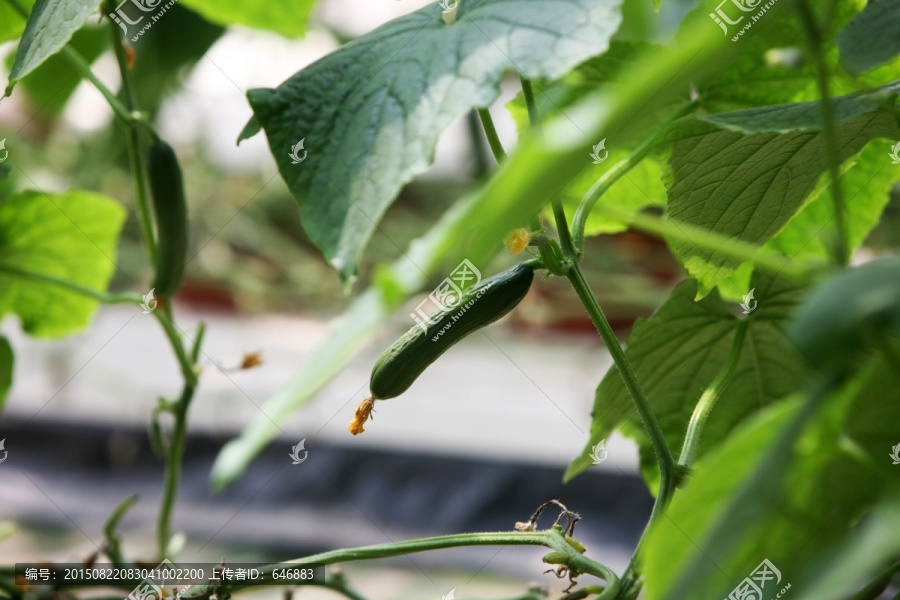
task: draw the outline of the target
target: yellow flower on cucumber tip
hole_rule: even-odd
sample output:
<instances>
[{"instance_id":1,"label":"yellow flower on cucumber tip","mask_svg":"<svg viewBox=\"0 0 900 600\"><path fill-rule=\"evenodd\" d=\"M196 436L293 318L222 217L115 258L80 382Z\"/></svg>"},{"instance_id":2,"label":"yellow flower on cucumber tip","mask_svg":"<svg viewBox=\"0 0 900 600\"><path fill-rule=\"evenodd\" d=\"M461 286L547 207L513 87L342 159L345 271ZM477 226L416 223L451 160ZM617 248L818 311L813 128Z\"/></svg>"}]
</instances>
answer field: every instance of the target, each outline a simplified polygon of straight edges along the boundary
<instances>
[{"instance_id":1,"label":"yellow flower on cucumber tip","mask_svg":"<svg viewBox=\"0 0 900 600\"><path fill-rule=\"evenodd\" d=\"M504 244L505 246L511 254L518 254L527 247L531 236L525 228L519 228L509 233L504 240Z\"/></svg>"}]
</instances>

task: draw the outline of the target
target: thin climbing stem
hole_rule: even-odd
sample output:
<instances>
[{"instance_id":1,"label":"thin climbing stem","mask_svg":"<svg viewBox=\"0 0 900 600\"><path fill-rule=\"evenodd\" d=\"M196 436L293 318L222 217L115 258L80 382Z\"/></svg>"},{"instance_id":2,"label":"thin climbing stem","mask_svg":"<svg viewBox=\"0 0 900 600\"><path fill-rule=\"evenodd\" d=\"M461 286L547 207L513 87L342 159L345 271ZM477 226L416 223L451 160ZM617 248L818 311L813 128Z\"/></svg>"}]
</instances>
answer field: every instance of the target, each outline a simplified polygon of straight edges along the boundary
<instances>
[{"instance_id":1,"label":"thin climbing stem","mask_svg":"<svg viewBox=\"0 0 900 600\"><path fill-rule=\"evenodd\" d=\"M146 173L144 165L141 159L139 130L135 123L123 120L126 130L126 146L132 178L138 218L151 264L155 263L157 254L157 247L152 218L147 194ZM118 30L118 26L110 18L109 23L110 38L122 80L121 93L125 109L130 114L137 114L136 96L131 79L129 64L123 40ZM151 137L157 140L158 136L153 130ZM103 12L109 14L109 10Z\"/></svg>"},{"instance_id":2,"label":"thin climbing stem","mask_svg":"<svg viewBox=\"0 0 900 600\"><path fill-rule=\"evenodd\" d=\"M716 252L722 255L752 263L761 269L799 283L810 283L814 278L820 267L804 267L793 262L784 256L756 245L719 234L710 230L670 219L665 219L643 214L636 214L609 204L601 204L596 210L626 223L633 229L671 240L693 244L700 248Z\"/></svg>"},{"instance_id":3,"label":"thin climbing stem","mask_svg":"<svg viewBox=\"0 0 900 600\"><path fill-rule=\"evenodd\" d=\"M738 363L750 319L743 319L738 323L729 356L725 364L708 387L702 394L691 416L678 464L685 468L690 468L693 464L699 444L705 425L723 390L730 382Z\"/></svg>"},{"instance_id":4,"label":"thin climbing stem","mask_svg":"<svg viewBox=\"0 0 900 600\"><path fill-rule=\"evenodd\" d=\"M840 163L837 147L834 111L831 100L827 63L825 59L824 42L821 29L807 0L796 0L799 12L808 40L815 68L819 99L823 138L831 183L830 190L835 218L837 239L833 249L835 263L842 266L846 265L849 260L843 198L840 177Z\"/></svg>"},{"instance_id":5,"label":"thin climbing stem","mask_svg":"<svg viewBox=\"0 0 900 600\"><path fill-rule=\"evenodd\" d=\"M487 108L478 108L477 110L490 148L496 160L499 163L506 159L506 153L502 146L490 113Z\"/></svg>"},{"instance_id":6,"label":"thin climbing stem","mask_svg":"<svg viewBox=\"0 0 900 600\"><path fill-rule=\"evenodd\" d=\"M588 191L580 201L574 216L572 226L574 244L579 252L583 251L587 219L597 202L617 181L638 164L648 155L656 141L670 123L692 112L698 106L699 100L692 100L683 106L671 116L669 120L650 135L624 159L617 163L600 177Z\"/></svg>"},{"instance_id":7,"label":"thin climbing stem","mask_svg":"<svg viewBox=\"0 0 900 600\"><path fill-rule=\"evenodd\" d=\"M657 505L666 502L674 486L676 470L676 464L660 426L652 410L648 399L610 325L598 303L585 278L580 265L577 261L572 263L568 273L568 277L610 353L629 393L642 419L659 463L661 480L660 491L657 497Z\"/></svg>"},{"instance_id":8,"label":"thin climbing stem","mask_svg":"<svg viewBox=\"0 0 900 600\"><path fill-rule=\"evenodd\" d=\"M9 274L39 282L48 283L96 300L104 304L140 304L143 300L142 295L132 292L116 293L112 294L99 292L69 281L52 276L34 272L7 265L0 265L0 272L4 272Z\"/></svg>"},{"instance_id":9,"label":"thin climbing stem","mask_svg":"<svg viewBox=\"0 0 900 600\"><path fill-rule=\"evenodd\" d=\"M198 381L196 361L191 359L200 354L199 345L204 329L200 329L190 354L186 350L181 335L174 326L170 306L167 304L154 313L163 328L179 362L184 380L181 396L170 408L175 419L171 439L165 453L165 464L164 485L157 524L158 559L167 558L171 536L171 521L180 480L181 470L187 435L187 415Z\"/></svg>"}]
</instances>

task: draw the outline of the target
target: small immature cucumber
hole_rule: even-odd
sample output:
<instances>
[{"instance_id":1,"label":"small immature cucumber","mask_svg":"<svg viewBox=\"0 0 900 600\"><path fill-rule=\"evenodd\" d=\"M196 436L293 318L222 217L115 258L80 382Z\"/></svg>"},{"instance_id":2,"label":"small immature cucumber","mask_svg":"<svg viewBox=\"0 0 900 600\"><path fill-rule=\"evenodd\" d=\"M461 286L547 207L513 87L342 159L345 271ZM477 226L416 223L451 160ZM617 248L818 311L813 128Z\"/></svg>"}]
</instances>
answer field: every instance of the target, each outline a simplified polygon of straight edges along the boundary
<instances>
[{"instance_id":1,"label":"small immature cucumber","mask_svg":"<svg viewBox=\"0 0 900 600\"><path fill-rule=\"evenodd\" d=\"M157 296L167 298L176 294L180 288L184 275L188 246L187 213L182 173L177 157L172 147L164 141L158 140L151 146L148 156L148 171L157 232L157 254L153 287Z\"/></svg>"},{"instance_id":2,"label":"small immature cucumber","mask_svg":"<svg viewBox=\"0 0 900 600\"><path fill-rule=\"evenodd\" d=\"M456 307L435 313L429 317L427 328L419 325L413 327L382 354L373 368L370 381L371 397L362 402L350 427L352 434L362 433L363 425L371 412L374 400L381 400L396 397L405 392L427 367L458 341L475 331L499 319L508 313L524 298L532 283L534 275L533 267L520 263L510 269L486 279L463 293L462 297Z\"/></svg>"}]
</instances>

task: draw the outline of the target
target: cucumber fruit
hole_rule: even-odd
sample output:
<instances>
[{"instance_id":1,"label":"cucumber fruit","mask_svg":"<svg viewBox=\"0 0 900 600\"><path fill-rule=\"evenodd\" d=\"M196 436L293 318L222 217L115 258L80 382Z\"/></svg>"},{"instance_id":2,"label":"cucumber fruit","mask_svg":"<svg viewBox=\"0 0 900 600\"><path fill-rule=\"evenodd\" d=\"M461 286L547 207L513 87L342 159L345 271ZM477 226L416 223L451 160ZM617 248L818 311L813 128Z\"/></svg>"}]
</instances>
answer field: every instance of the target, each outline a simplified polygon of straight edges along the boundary
<instances>
[{"instance_id":1,"label":"cucumber fruit","mask_svg":"<svg viewBox=\"0 0 900 600\"><path fill-rule=\"evenodd\" d=\"M157 233L157 253L153 286L156 295L165 298L175 295L180 288L183 280L188 247L188 236L187 213L182 173L175 151L166 141L158 140L151 147L148 154L148 172Z\"/></svg>"},{"instance_id":2,"label":"cucumber fruit","mask_svg":"<svg viewBox=\"0 0 900 600\"><path fill-rule=\"evenodd\" d=\"M398 396L407 390L426 368L458 341L509 313L523 299L530 288L534 277L533 267L520 263L510 269L486 279L463 293L459 302L455 307L440 311L430 316L427 327L417 325L413 327L382 354L373 368L370 380L370 396L361 403L349 430L355 434L363 432L362 427L371 412L375 400L383 400Z\"/></svg>"}]
</instances>

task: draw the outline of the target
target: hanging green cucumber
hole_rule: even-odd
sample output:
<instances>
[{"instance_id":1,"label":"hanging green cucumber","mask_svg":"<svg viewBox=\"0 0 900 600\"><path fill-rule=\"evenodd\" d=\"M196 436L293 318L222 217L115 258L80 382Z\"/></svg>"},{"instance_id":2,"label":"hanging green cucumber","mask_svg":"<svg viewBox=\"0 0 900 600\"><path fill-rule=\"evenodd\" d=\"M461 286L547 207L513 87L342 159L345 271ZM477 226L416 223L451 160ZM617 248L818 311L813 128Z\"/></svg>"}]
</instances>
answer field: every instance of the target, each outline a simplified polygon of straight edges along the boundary
<instances>
[{"instance_id":1,"label":"hanging green cucumber","mask_svg":"<svg viewBox=\"0 0 900 600\"><path fill-rule=\"evenodd\" d=\"M363 426L371 413L375 400L383 400L398 396L407 390L423 371L454 344L471 333L497 320L508 313L524 298L530 287L534 276L533 268L522 262L512 268L484 280L464 293L455 307L435 313L427 319L428 324L423 323L413 327L382 354L373 368L370 381L371 396L365 399L359 406L349 428L354 435L364 432Z\"/></svg>"},{"instance_id":2,"label":"hanging green cucumber","mask_svg":"<svg viewBox=\"0 0 900 600\"><path fill-rule=\"evenodd\" d=\"M168 298L177 293L183 280L188 246L187 213L182 173L178 160L173 148L166 141L158 140L151 146L148 156L148 172L157 232L157 253L153 286L157 297Z\"/></svg>"}]
</instances>

